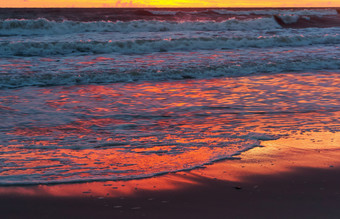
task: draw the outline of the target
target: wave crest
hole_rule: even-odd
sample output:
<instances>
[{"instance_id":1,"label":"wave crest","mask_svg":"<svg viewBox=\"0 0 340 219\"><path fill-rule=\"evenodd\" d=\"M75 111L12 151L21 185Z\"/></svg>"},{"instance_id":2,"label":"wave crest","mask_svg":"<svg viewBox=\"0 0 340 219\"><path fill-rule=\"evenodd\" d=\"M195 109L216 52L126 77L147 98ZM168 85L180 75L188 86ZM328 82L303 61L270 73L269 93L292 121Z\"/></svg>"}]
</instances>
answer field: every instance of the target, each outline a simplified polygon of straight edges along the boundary
<instances>
[{"instance_id":1,"label":"wave crest","mask_svg":"<svg viewBox=\"0 0 340 219\"><path fill-rule=\"evenodd\" d=\"M260 30L280 28L273 18L262 18L243 20L239 20L235 18L229 19L222 22L202 21L195 22L191 21L186 22L166 21L144 21L144 20L124 22L120 21L116 22L106 21L84 22L71 21L67 20L61 22L51 21L44 18L40 18L35 20L15 19L0 21L0 27L1 35L12 35L57 34L79 33L88 32L120 32L124 33L135 32L153 32L176 31L186 31L190 30L199 31L237 30Z\"/></svg>"},{"instance_id":2,"label":"wave crest","mask_svg":"<svg viewBox=\"0 0 340 219\"><path fill-rule=\"evenodd\" d=\"M0 56L8 57L13 56L37 56L64 55L98 54L108 54L112 53L129 54L135 54L159 52L180 51L214 50L216 49L223 50L241 48L264 48L290 46L301 46L321 44L336 44L340 43L340 34L313 34L309 36L299 35L264 36L242 37L221 37L217 36L192 38L164 39L133 40L121 41L97 41L93 40L64 42L65 41L41 42L4 42L0 43Z\"/></svg>"}]
</instances>

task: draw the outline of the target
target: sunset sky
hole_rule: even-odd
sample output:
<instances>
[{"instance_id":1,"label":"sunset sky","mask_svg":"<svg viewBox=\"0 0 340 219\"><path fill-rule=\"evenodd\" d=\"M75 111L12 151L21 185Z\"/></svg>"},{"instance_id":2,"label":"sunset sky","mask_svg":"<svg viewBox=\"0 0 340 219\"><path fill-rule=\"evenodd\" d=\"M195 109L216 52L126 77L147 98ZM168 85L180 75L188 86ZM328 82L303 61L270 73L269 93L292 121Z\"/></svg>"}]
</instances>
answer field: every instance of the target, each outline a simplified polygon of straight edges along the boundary
<instances>
[{"instance_id":1,"label":"sunset sky","mask_svg":"<svg viewBox=\"0 0 340 219\"><path fill-rule=\"evenodd\" d=\"M340 7L340 0L302 0L298 1L294 0L242 0L207 0L203 1L191 0L0 0L0 7Z\"/></svg>"}]
</instances>

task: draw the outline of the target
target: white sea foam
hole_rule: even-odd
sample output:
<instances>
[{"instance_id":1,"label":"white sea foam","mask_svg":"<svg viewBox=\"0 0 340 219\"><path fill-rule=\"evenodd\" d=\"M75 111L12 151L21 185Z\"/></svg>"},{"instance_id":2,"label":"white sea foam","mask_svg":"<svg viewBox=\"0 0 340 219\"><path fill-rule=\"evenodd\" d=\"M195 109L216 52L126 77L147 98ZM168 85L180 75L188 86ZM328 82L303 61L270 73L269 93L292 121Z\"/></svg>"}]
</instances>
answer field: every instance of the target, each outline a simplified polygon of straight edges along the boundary
<instances>
[{"instance_id":1,"label":"white sea foam","mask_svg":"<svg viewBox=\"0 0 340 219\"><path fill-rule=\"evenodd\" d=\"M91 32L120 32L124 33L135 32L153 32L176 31L189 31L187 30L200 31L237 30L264 30L280 28L280 27L273 18L261 18L245 20L231 19L222 22L202 21L195 22L193 21L180 22L170 21L157 21L153 20L149 21L142 20L125 22L120 21L116 22L107 21L85 22L67 21L60 22L52 21L42 18L35 20L26 20L12 19L0 21L0 35L14 35L61 34Z\"/></svg>"},{"instance_id":2,"label":"white sea foam","mask_svg":"<svg viewBox=\"0 0 340 219\"><path fill-rule=\"evenodd\" d=\"M99 41L95 40L79 41L57 41L35 42L26 41L22 42L0 42L0 56L43 56L77 54L103 54L118 53L125 54L179 51L214 50L245 48L264 48L273 47L296 46L302 46L324 44L336 44L340 43L340 33L328 34L320 33L312 34L308 35L280 35L264 36L232 37L224 37L216 36L187 38L187 37L172 39L154 39L118 41Z\"/></svg>"},{"instance_id":3,"label":"white sea foam","mask_svg":"<svg viewBox=\"0 0 340 219\"><path fill-rule=\"evenodd\" d=\"M225 76L243 76L258 73L273 73L296 71L336 70L340 68L340 49L331 45L327 46L323 46L295 47L262 48L251 48L233 51L223 50L165 53L157 53L146 55L142 54L128 55L114 54L102 56L98 55L73 57L75 56L64 57L57 57L44 60L39 57L26 57L19 61L15 58L8 58L0 60L0 88L11 88L27 86L65 85L82 84L109 83L120 82L141 81L148 80L152 81L169 80L175 80L189 78L207 78Z\"/></svg>"}]
</instances>

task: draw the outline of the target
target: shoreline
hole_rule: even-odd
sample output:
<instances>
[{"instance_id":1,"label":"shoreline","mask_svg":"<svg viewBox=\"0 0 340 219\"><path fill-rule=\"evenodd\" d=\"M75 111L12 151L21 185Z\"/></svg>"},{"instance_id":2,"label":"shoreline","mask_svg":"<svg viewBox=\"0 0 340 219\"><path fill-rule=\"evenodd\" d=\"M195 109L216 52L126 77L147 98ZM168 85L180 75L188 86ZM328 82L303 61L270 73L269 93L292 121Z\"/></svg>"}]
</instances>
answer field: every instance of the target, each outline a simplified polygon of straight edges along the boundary
<instances>
[{"instance_id":1,"label":"shoreline","mask_svg":"<svg viewBox=\"0 0 340 219\"><path fill-rule=\"evenodd\" d=\"M295 134L288 137L262 142L263 147L254 148L239 155L240 159L220 161L200 169L185 172L173 173L146 179L126 181L55 185L14 187L0 187L0 197L1 211L6 218L58 218L62 217L87 218L142 218L186 218L190 217L203 218L211 217L220 218L273 218L336 218L340 213L339 205L340 201L340 151L337 147L340 140L340 132L311 132L302 134Z\"/></svg>"},{"instance_id":2,"label":"shoreline","mask_svg":"<svg viewBox=\"0 0 340 219\"><path fill-rule=\"evenodd\" d=\"M300 8L293 9L281 8L220 8L214 11L207 8L146 9L92 8L0 8L0 35L5 39L0 42L0 117L0 219L78 218L161 219L259 218L263 219L340 218L340 58L340 8Z\"/></svg>"}]
</instances>

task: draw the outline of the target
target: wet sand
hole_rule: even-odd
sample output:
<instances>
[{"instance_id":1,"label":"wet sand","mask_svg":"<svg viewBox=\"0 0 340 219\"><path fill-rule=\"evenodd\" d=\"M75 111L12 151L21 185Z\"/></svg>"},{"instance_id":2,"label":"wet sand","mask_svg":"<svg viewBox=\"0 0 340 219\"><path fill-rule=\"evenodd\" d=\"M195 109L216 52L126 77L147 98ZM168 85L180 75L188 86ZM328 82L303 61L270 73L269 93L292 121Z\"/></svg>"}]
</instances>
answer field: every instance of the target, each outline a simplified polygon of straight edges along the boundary
<instances>
[{"instance_id":1,"label":"wet sand","mask_svg":"<svg viewBox=\"0 0 340 219\"><path fill-rule=\"evenodd\" d=\"M221 161L202 169L165 175L146 179L121 182L98 182L82 184L75 184L23 187L1 187L0 192L0 209L2 213L2 218L337 218L340 214L340 151L338 147L340 139L339 133L325 132L313 132L294 135L276 140L262 142L264 147L255 148L239 155L238 159Z\"/></svg>"}]
</instances>

